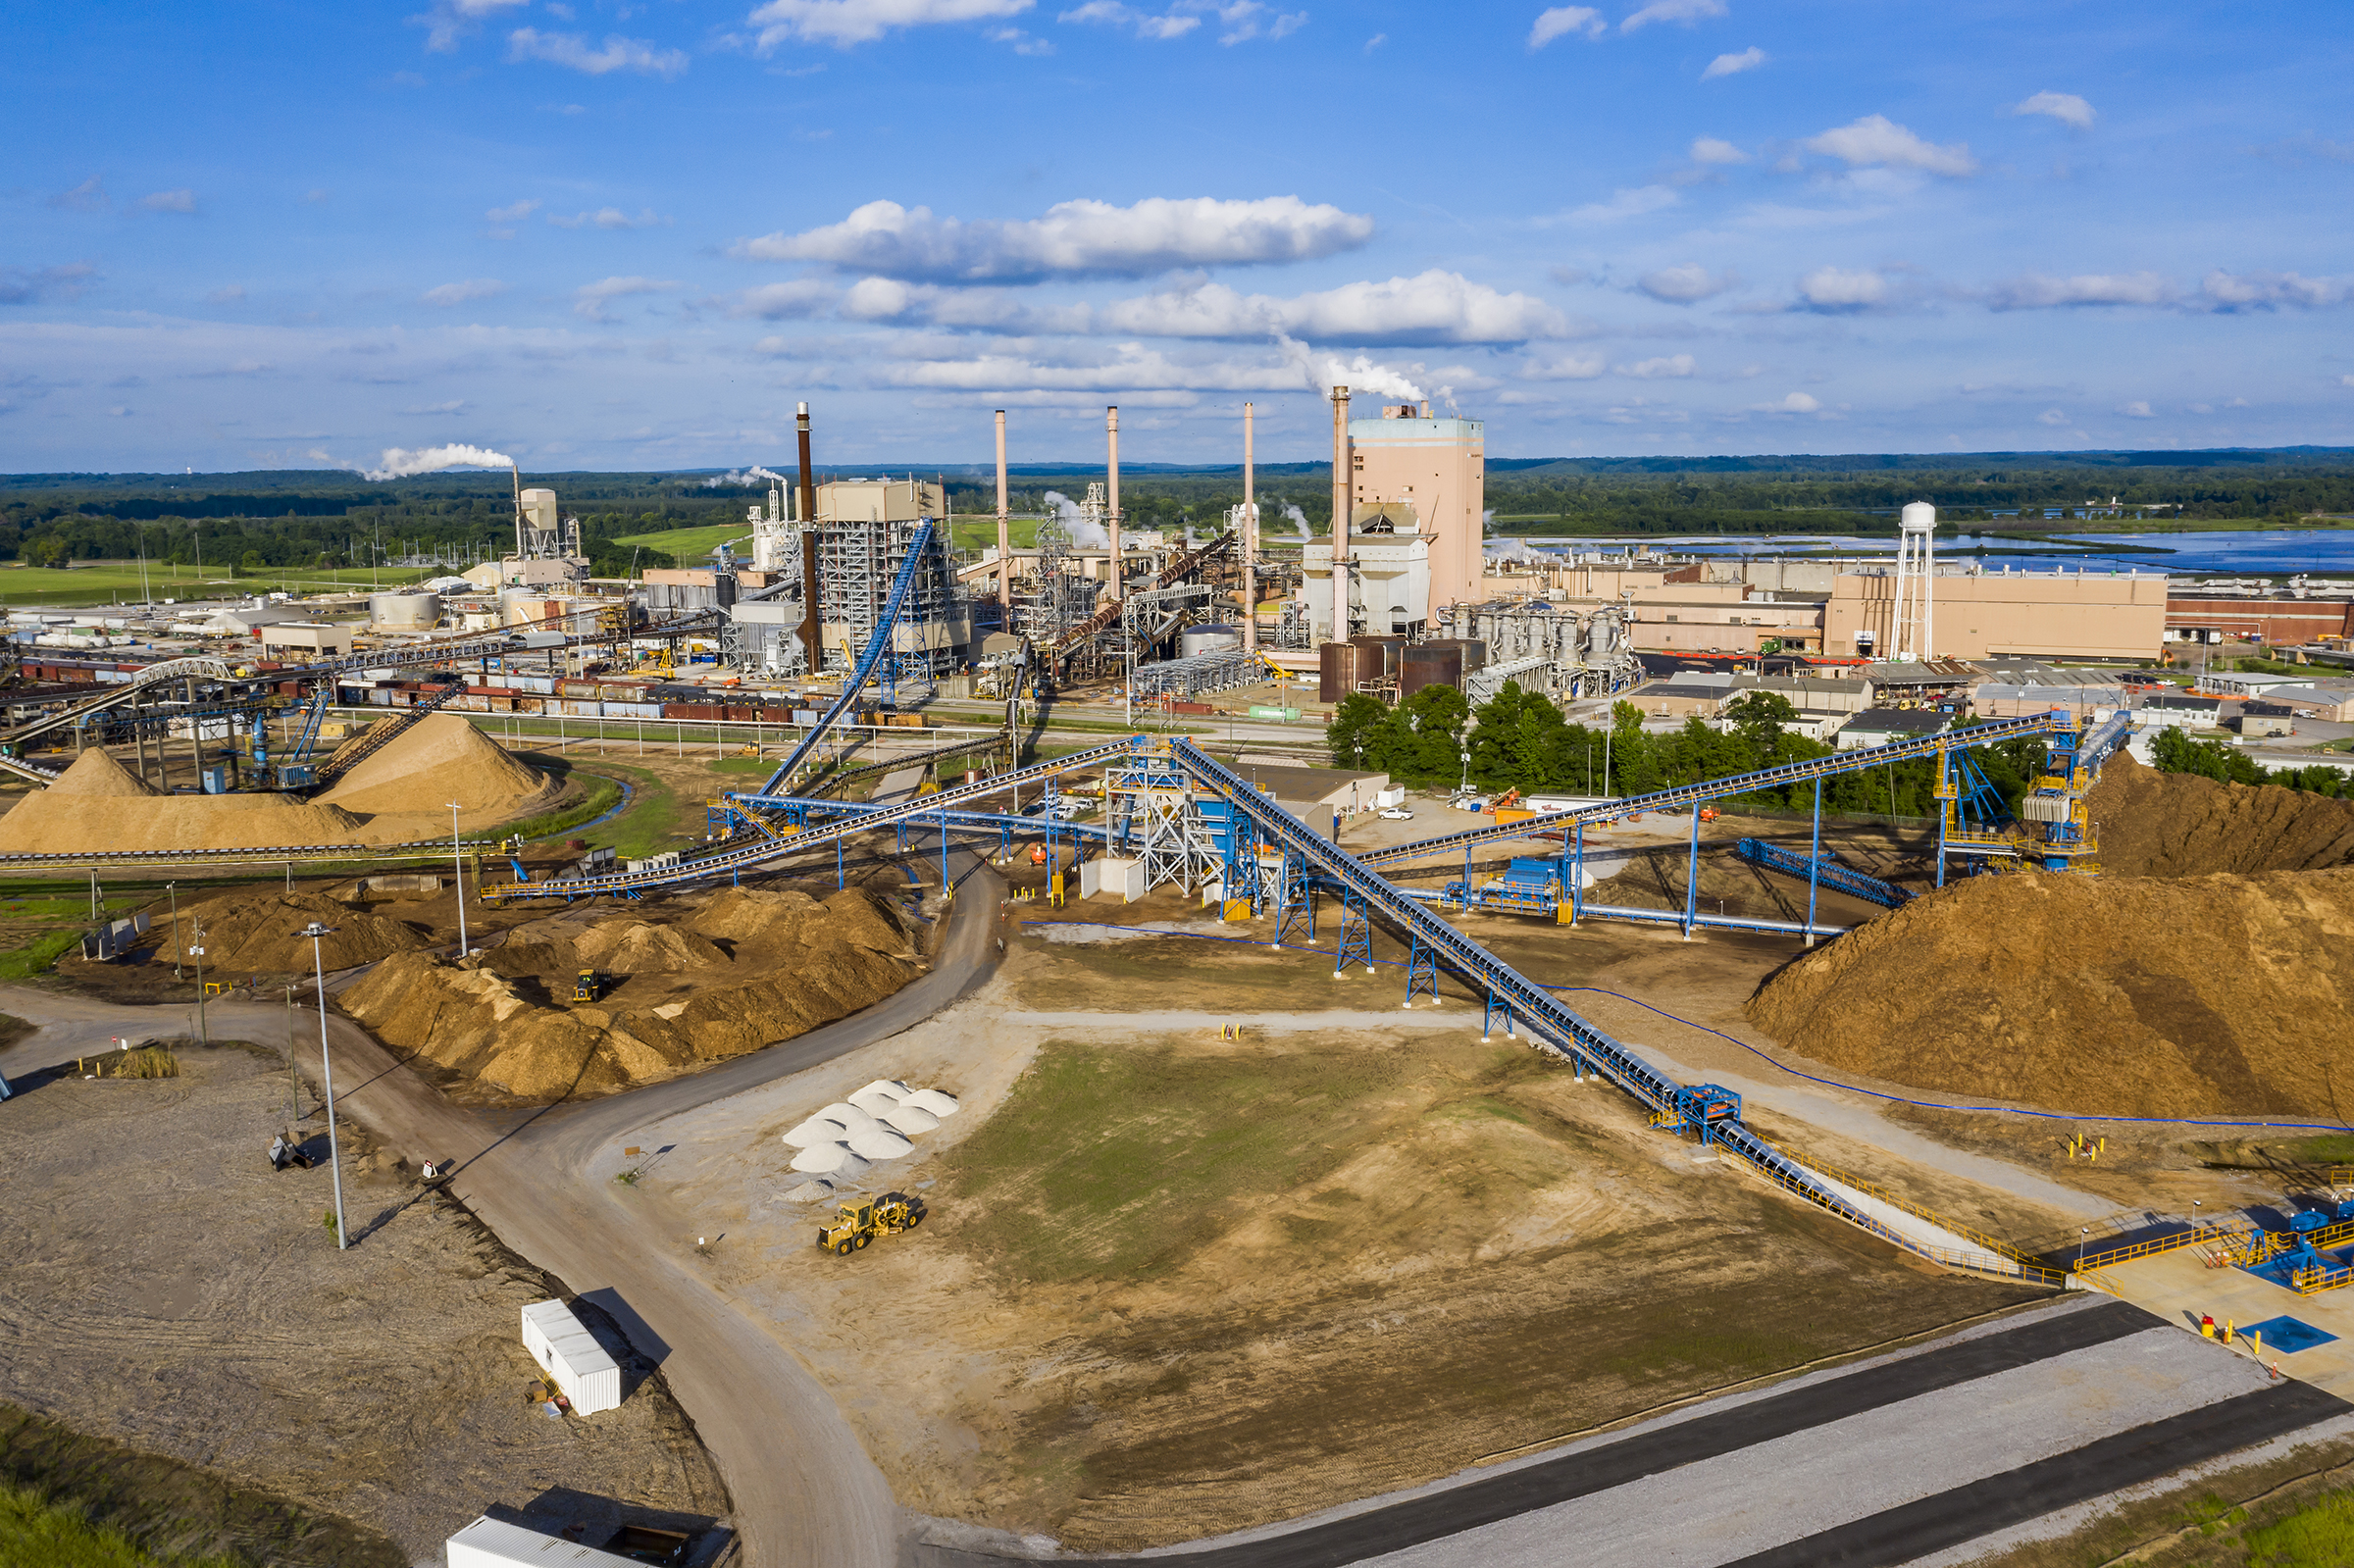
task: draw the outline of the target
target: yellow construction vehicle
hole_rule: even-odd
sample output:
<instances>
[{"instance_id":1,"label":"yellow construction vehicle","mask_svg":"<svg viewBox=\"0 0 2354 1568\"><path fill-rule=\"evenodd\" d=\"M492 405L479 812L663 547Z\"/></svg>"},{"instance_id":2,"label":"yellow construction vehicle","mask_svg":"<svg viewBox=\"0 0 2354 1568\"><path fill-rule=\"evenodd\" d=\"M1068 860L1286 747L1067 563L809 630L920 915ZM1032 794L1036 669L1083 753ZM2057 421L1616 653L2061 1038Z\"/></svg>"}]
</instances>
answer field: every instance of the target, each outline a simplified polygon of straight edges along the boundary
<instances>
[{"instance_id":1,"label":"yellow construction vehicle","mask_svg":"<svg viewBox=\"0 0 2354 1568\"><path fill-rule=\"evenodd\" d=\"M864 1247L879 1235L896 1235L920 1225L928 1212L921 1198L895 1191L869 1201L841 1204L838 1220L818 1228L817 1246L844 1256Z\"/></svg>"},{"instance_id":2,"label":"yellow construction vehicle","mask_svg":"<svg viewBox=\"0 0 2354 1568\"><path fill-rule=\"evenodd\" d=\"M600 976L593 969L584 969L577 974L572 1000L577 1003L593 1003L600 998Z\"/></svg>"}]
</instances>

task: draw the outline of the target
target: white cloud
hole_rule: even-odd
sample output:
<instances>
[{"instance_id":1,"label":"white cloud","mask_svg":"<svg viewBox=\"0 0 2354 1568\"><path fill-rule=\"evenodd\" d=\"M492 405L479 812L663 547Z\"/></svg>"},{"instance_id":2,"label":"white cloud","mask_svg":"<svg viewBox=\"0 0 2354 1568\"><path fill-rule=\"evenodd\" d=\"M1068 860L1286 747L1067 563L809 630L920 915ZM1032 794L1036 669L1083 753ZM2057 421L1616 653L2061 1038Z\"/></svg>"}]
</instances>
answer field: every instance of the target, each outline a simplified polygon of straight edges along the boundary
<instances>
[{"instance_id":1,"label":"white cloud","mask_svg":"<svg viewBox=\"0 0 2354 1568\"><path fill-rule=\"evenodd\" d=\"M2154 418L2150 405L2146 400L2134 400L2124 405L2119 411L2124 416L2136 419L2149 419Z\"/></svg>"},{"instance_id":2,"label":"white cloud","mask_svg":"<svg viewBox=\"0 0 2354 1568\"><path fill-rule=\"evenodd\" d=\"M206 302L216 306L233 304L243 301L246 296L246 289L241 284L227 284L206 294Z\"/></svg>"},{"instance_id":3,"label":"white cloud","mask_svg":"<svg viewBox=\"0 0 2354 1568\"><path fill-rule=\"evenodd\" d=\"M2339 385L2354 388L2354 374L2346 374L2339 377Z\"/></svg>"},{"instance_id":4,"label":"white cloud","mask_svg":"<svg viewBox=\"0 0 2354 1568\"><path fill-rule=\"evenodd\" d=\"M429 30L426 48L432 52L453 52L461 37L473 31L481 19L510 9L528 4L530 0L437 0L428 13L407 19L411 24L426 26Z\"/></svg>"},{"instance_id":5,"label":"white cloud","mask_svg":"<svg viewBox=\"0 0 2354 1568\"><path fill-rule=\"evenodd\" d=\"M1994 285L1986 294L1989 309L2005 310L2124 305L2154 306L2170 303L2178 293L2174 284L2157 273L2144 272L2127 275L2076 275L2063 278L2031 273Z\"/></svg>"},{"instance_id":6,"label":"white cloud","mask_svg":"<svg viewBox=\"0 0 2354 1568\"><path fill-rule=\"evenodd\" d=\"M1570 221L1587 224L1610 224L1652 213L1676 204L1680 199L1675 191L1666 186L1656 184L1632 188L1621 188L1608 202L1590 203L1573 210L1568 216Z\"/></svg>"},{"instance_id":7,"label":"white cloud","mask_svg":"<svg viewBox=\"0 0 2354 1568\"><path fill-rule=\"evenodd\" d=\"M461 398L433 404L408 407L397 411L405 416L445 416L463 411L467 405Z\"/></svg>"},{"instance_id":8,"label":"white cloud","mask_svg":"<svg viewBox=\"0 0 2354 1568\"><path fill-rule=\"evenodd\" d=\"M1749 156L1731 142L1717 138L1702 136L1694 138L1688 153L1694 163L1708 167L1717 167L1743 164L1749 161Z\"/></svg>"},{"instance_id":9,"label":"white cloud","mask_svg":"<svg viewBox=\"0 0 2354 1568\"><path fill-rule=\"evenodd\" d=\"M47 206L68 211L105 211L111 206L110 198L104 188L101 175L93 175L73 189L54 194L47 199Z\"/></svg>"},{"instance_id":10,"label":"white cloud","mask_svg":"<svg viewBox=\"0 0 2354 1568\"><path fill-rule=\"evenodd\" d=\"M1051 56L1054 52L1054 46L1049 40L1027 33L1024 29L1012 26L1002 26L991 29L985 34L991 41L1009 45L1017 55L1032 57Z\"/></svg>"},{"instance_id":11,"label":"white cloud","mask_svg":"<svg viewBox=\"0 0 2354 1568\"><path fill-rule=\"evenodd\" d=\"M192 190L181 188L155 192L140 198L136 205L142 211L193 214L197 207Z\"/></svg>"},{"instance_id":12,"label":"white cloud","mask_svg":"<svg viewBox=\"0 0 2354 1568\"><path fill-rule=\"evenodd\" d=\"M679 286L673 281L633 276L608 278L576 290L575 313L591 321L608 322L615 319L605 308L614 300L622 297L665 291Z\"/></svg>"},{"instance_id":13,"label":"white cloud","mask_svg":"<svg viewBox=\"0 0 2354 1568\"><path fill-rule=\"evenodd\" d=\"M1824 312L1865 310L1890 303L1892 286L1886 277L1876 271L1851 271L1825 265L1803 277L1798 286L1805 308Z\"/></svg>"},{"instance_id":14,"label":"white cloud","mask_svg":"<svg viewBox=\"0 0 2354 1568\"><path fill-rule=\"evenodd\" d=\"M506 454L467 444L454 443L418 450L387 448L383 451L377 467L363 471L370 481L381 481L457 467L515 467L514 460Z\"/></svg>"},{"instance_id":15,"label":"white cloud","mask_svg":"<svg viewBox=\"0 0 2354 1568\"><path fill-rule=\"evenodd\" d=\"M1548 8L1536 18L1527 40L1527 48L1538 49L1564 35L1580 33L1590 38L1599 37L1607 30L1607 23L1599 11L1582 5Z\"/></svg>"},{"instance_id":16,"label":"white cloud","mask_svg":"<svg viewBox=\"0 0 2354 1568\"><path fill-rule=\"evenodd\" d=\"M1364 244L1375 230L1372 218L1286 196L1247 200L1147 198L1126 209L1088 199L1059 203L1037 220L1002 222L936 218L928 208L907 209L888 200L867 203L842 223L789 236L782 232L739 243L732 253L752 259L820 261L844 270L914 279L1025 282L1052 276L1145 276L1182 267L1288 262L1319 258Z\"/></svg>"},{"instance_id":17,"label":"white cloud","mask_svg":"<svg viewBox=\"0 0 2354 1568\"><path fill-rule=\"evenodd\" d=\"M1688 378L1694 374L1695 360L1691 354L1679 354L1671 356L1661 356L1614 368L1618 375L1634 379L1673 379Z\"/></svg>"},{"instance_id":18,"label":"white cloud","mask_svg":"<svg viewBox=\"0 0 2354 1568\"><path fill-rule=\"evenodd\" d=\"M1600 351L1587 353L1567 352L1549 359L1528 361L1521 372L1526 379L1541 380L1593 379L1602 376L1606 369L1606 359Z\"/></svg>"},{"instance_id":19,"label":"white cloud","mask_svg":"<svg viewBox=\"0 0 2354 1568\"><path fill-rule=\"evenodd\" d=\"M729 303L728 312L731 316L771 320L805 318L816 314L834 299L834 290L829 286L814 279L797 279L772 283L745 290Z\"/></svg>"},{"instance_id":20,"label":"white cloud","mask_svg":"<svg viewBox=\"0 0 2354 1568\"><path fill-rule=\"evenodd\" d=\"M1087 4L1060 14L1056 20L1065 23L1098 23L1134 28L1139 37L1151 41L1166 41L1178 38L1200 26L1203 18L1197 14L1189 15L1174 11L1158 14L1142 11L1116 0L1088 0Z\"/></svg>"},{"instance_id":21,"label":"white cloud","mask_svg":"<svg viewBox=\"0 0 2354 1568\"><path fill-rule=\"evenodd\" d=\"M1369 55L1373 50L1387 42L1387 33L1377 33L1368 39L1362 47L1362 52Z\"/></svg>"},{"instance_id":22,"label":"white cloud","mask_svg":"<svg viewBox=\"0 0 2354 1568\"><path fill-rule=\"evenodd\" d=\"M1835 157L1853 167L1875 165L1918 170L1953 178L1975 174L1977 165L1965 142L1940 147L1921 138L1908 128L1875 113L1809 138L1803 144L1808 150Z\"/></svg>"},{"instance_id":23,"label":"white cloud","mask_svg":"<svg viewBox=\"0 0 2354 1568\"><path fill-rule=\"evenodd\" d=\"M1751 406L1753 412L1771 414L1811 414L1818 412L1822 406L1817 398L1803 391L1792 391L1778 401Z\"/></svg>"},{"instance_id":24,"label":"white cloud","mask_svg":"<svg viewBox=\"0 0 2354 1568\"><path fill-rule=\"evenodd\" d=\"M1223 4L1205 4L1205 8L1215 11L1223 26L1218 42L1227 46L1261 37L1277 41L1304 26L1308 19L1306 11L1286 13L1273 11L1258 0L1229 0Z\"/></svg>"},{"instance_id":25,"label":"white cloud","mask_svg":"<svg viewBox=\"0 0 2354 1568\"><path fill-rule=\"evenodd\" d=\"M2085 99L2078 95L2041 90L2013 107L2012 113L2022 116L2033 115L2047 116L2079 130L2090 129L2095 120L2095 112Z\"/></svg>"},{"instance_id":26,"label":"white cloud","mask_svg":"<svg viewBox=\"0 0 2354 1568\"><path fill-rule=\"evenodd\" d=\"M520 28L509 34L510 60L540 60L596 76L623 70L673 79L690 68L689 56L680 49L659 49L647 41L608 34L601 49L590 47L581 34L542 33L531 28Z\"/></svg>"},{"instance_id":27,"label":"white cloud","mask_svg":"<svg viewBox=\"0 0 2354 1568\"><path fill-rule=\"evenodd\" d=\"M1652 0L1629 16L1620 24L1620 32L1627 32L1655 22L1675 22L1690 25L1700 20L1726 16L1729 12L1721 0Z\"/></svg>"},{"instance_id":28,"label":"white cloud","mask_svg":"<svg viewBox=\"0 0 2354 1568\"><path fill-rule=\"evenodd\" d=\"M669 221L658 216L648 207L634 218L609 205L592 213L585 211L569 217L550 214L547 221L553 226L574 229L588 227L610 230L625 230L656 227Z\"/></svg>"},{"instance_id":29,"label":"white cloud","mask_svg":"<svg viewBox=\"0 0 2354 1568\"><path fill-rule=\"evenodd\" d=\"M77 297L87 280L96 276L95 268L86 263L74 263L37 269L0 268L0 304L28 304L50 299L70 300Z\"/></svg>"},{"instance_id":30,"label":"white cloud","mask_svg":"<svg viewBox=\"0 0 2354 1568\"><path fill-rule=\"evenodd\" d=\"M2056 427L2069 423L2069 416L2060 408L2049 408L2036 416L2038 423L2048 426Z\"/></svg>"},{"instance_id":31,"label":"white cloud","mask_svg":"<svg viewBox=\"0 0 2354 1568\"><path fill-rule=\"evenodd\" d=\"M497 223L515 223L527 217L542 205L538 199L524 199L506 207L495 208L486 211L485 216L487 220Z\"/></svg>"},{"instance_id":32,"label":"white cloud","mask_svg":"<svg viewBox=\"0 0 2354 1568\"><path fill-rule=\"evenodd\" d=\"M2307 278L2295 273L2263 272L2234 275L2219 270L2209 273L2201 284L2203 294L2219 309L2231 310L2279 307L2322 308L2343 304L2354 297L2354 279L2325 277Z\"/></svg>"},{"instance_id":33,"label":"white cloud","mask_svg":"<svg viewBox=\"0 0 2354 1568\"><path fill-rule=\"evenodd\" d=\"M508 284L496 278L473 278L438 285L428 290L421 296L424 302L432 305L448 307L496 296L506 291Z\"/></svg>"},{"instance_id":34,"label":"white cloud","mask_svg":"<svg viewBox=\"0 0 2354 1568\"><path fill-rule=\"evenodd\" d=\"M1031 10L1034 0L771 0L751 12L747 20L760 27L756 44L764 52L789 39L829 42L839 47L872 41L895 29L1009 18Z\"/></svg>"},{"instance_id":35,"label":"white cloud","mask_svg":"<svg viewBox=\"0 0 2354 1568\"><path fill-rule=\"evenodd\" d=\"M1720 274L1713 273L1697 262L1650 272L1638 279L1636 286L1643 292L1663 302L1689 304L1708 299L1736 285L1740 279L1730 271Z\"/></svg>"},{"instance_id":36,"label":"white cloud","mask_svg":"<svg viewBox=\"0 0 2354 1568\"><path fill-rule=\"evenodd\" d=\"M1716 56L1703 72L1701 79L1710 80L1757 69L1767 63L1768 57L1761 48L1754 46L1738 53L1727 53Z\"/></svg>"}]
</instances>

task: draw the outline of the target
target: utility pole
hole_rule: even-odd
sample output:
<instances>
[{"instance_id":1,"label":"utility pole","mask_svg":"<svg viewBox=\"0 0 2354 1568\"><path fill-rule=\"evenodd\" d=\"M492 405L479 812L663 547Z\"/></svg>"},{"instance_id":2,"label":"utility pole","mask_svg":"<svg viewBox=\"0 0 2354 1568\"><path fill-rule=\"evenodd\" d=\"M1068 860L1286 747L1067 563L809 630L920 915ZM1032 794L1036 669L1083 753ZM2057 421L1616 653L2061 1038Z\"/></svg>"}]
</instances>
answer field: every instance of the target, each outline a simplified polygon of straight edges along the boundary
<instances>
[{"instance_id":1,"label":"utility pole","mask_svg":"<svg viewBox=\"0 0 2354 1568\"><path fill-rule=\"evenodd\" d=\"M201 961L205 951L200 920L192 920L192 932L195 941L186 951L195 959L196 980L199 989L199 1004L197 1012L199 1027L200 1042L209 1045L205 1005L204 986Z\"/></svg>"},{"instance_id":2,"label":"utility pole","mask_svg":"<svg viewBox=\"0 0 2354 1568\"><path fill-rule=\"evenodd\" d=\"M346 1249L348 1242L334 1116L334 1100L332 1077L332 1058L329 1047L321 939L335 931L314 921L296 936L308 936L314 942L315 973L317 980L326 1112L334 1188L336 1243L339 1250Z\"/></svg>"}]
</instances>

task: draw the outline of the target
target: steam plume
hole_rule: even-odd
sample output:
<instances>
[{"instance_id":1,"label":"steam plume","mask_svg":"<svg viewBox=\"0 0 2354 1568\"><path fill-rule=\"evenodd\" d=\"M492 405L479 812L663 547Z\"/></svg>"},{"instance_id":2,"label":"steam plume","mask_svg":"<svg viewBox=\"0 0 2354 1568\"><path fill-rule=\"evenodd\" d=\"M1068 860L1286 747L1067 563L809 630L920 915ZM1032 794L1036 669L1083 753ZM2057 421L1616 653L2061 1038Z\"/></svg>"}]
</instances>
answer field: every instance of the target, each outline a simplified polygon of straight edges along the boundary
<instances>
[{"instance_id":1,"label":"steam plume","mask_svg":"<svg viewBox=\"0 0 2354 1568\"><path fill-rule=\"evenodd\" d=\"M781 476L755 464L739 471L707 478L702 482L703 487L738 486L749 484L757 479L780 484L788 482Z\"/></svg>"},{"instance_id":2,"label":"steam plume","mask_svg":"<svg viewBox=\"0 0 2354 1568\"><path fill-rule=\"evenodd\" d=\"M1108 533L1104 528L1087 520L1080 507L1060 492L1049 490L1045 493L1044 501L1054 509L1073 543L1085 547L1109 547Z\"/></svg>"},{"instance_id":3,"label":"steam plume","mask_svg":"<svg viewBox=\"0 0 2354 1568\"><path fill-rule=\"evenodd\" d=\"M502 453L467 444L449 444L412 451L399 448L387 448L382 454L378 467L364 470L365 479L382 481L458 467L516 467L514 459Z\"/></svg>"},{"instance_id":4,"label":"steam plume","mask_svg":"<svg viewBox=\"0 0 2354 1568\"><path fill-rule=\"evenodd\" d=\"M1278 334L1276 340L1288 360L1300 371L1309 390L1325 394L1333 384L1342 384L1372 395L1418 401L1424 396L1419 387L1397 371L1375 364L1361 353L1352 361L1344 361L1336 355L1320 353L1297 339Z\"/></svg>"}]
</instances>

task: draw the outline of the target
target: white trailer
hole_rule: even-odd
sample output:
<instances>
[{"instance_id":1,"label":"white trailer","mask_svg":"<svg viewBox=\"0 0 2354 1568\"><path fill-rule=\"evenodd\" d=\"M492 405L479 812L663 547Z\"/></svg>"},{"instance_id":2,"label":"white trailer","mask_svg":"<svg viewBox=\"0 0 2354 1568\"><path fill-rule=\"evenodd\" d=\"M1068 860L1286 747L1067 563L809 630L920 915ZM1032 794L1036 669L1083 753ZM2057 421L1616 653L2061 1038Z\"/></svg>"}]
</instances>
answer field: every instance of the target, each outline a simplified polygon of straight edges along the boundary
<instances>
[{"instance_id":1,"label":"white trailer","mask_svg":"<svg viewBox=\"0 0 2354 1568\"><path fill-rule=\"evenodd\" d=\"M622 1398L620 1367L588 1332L569 1306L558 1299L524 1305L521 1315L523 1343L570 1400L576 1413L585 1415L617 1408Z\"/></svg>"},{"instance_id":2,"label":"white trailer","mask_svg":"<svg viewBox=\"0 0 2354 1568\"><path fill-rule=\"evenodd\" d=\"M446 1568L515 1568L518 1564L536 1568L636 1568L632 1559L483 1515L445 1542Z\"/></svg>"}]
</instances>

